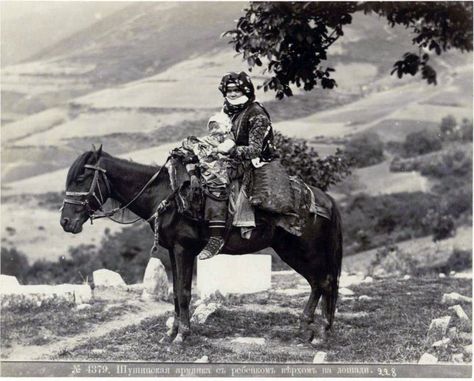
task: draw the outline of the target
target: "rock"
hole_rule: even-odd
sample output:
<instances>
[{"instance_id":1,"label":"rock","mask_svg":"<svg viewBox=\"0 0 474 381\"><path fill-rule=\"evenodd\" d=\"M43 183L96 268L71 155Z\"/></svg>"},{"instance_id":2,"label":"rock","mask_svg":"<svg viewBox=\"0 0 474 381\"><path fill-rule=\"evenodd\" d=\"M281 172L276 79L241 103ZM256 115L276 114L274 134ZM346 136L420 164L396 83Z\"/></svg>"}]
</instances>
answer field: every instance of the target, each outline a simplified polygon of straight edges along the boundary
<instances>
[{"instance_id":1,"label":"rock","mask_svg":"<svg viewBox=\"0 0 474 381\"><path fill-rule=\"evenodd\" d=\"M472 340L472 334L470 333L464 332L460 332L457 337L461 340L471 342Z\"/></svg>"},{"instance_id":2,"label":"rock","mask_svg":"<svg viewBox=\"0 0 474 381\"><path fill-rule=\"evenodd\" d=\"M126 284L122 278L121 275L113 271L106 269L101 269L93 272L93 277L94 283L96 287L126 287Z\"/></svg>"},{"instance_id":3,"label":"rock","mask_svg":"<svg viewBox=\"0 0 474 381\"><path fill-rule=\"evenodd\" d=\"M437 319L433 319L431 323L429 328L428 335L431 338L436 340L441 338L444 337L447 331L449 324L451 320L451 316L445 316Z\"/></svg>"},{"instance_id":4,"label":"rock","mask_svg":"<svg viewBox=\"0 0 474 381\"><path fill-rule=\"evenodd\" d=\"M152 257L149 261L146 268L144 275L143 282L143 292L142 297L152 297L159 300L166 300L169 295L169 284L167 274L164 266L159 258Z\"/></svg>"},{"instance_id":5,"label":"rock","mask_svg":"<svg viewBox=\"0 0 474 381\"><path fill-rule=\"evenodd\" d=\"M358 300L361 301L369 301L373 300L373 298L369 296L366 295L362 295L358 297Z\"/></svg>"},{"instance_id":6,"label":"rock","mask_svg":"<svg viewBox=\"0 0 474 381\"><path fill-rule=\"evenodd\" d=\"M458 338L458 334L457 329L456 327L453 327L448 330L448 337L453 340L454 340Z\"/></svg>"},{"instance_id":7,"label":"rock","mask_svg":"<svg viewBox=\"0 0 474 381\"><path fill-rule=\"evenodd\" d=\"M464 345L463 349L466 354L471 354L472 352L472 344L469 345L465 346Z\"/></svg>"},{"instance_id":8,"label":"rock","mask_svg":"<svg viewBox=\"0 0 474 381\"><path fill-rule=\"evenodd\" d=\"M361 282L364 283L371 283L373 282L373 278L369 276L368 276Z\"/></svg>"},{"instance_id":9,"label":"rock","mask_svg":"<svg viewBox=\"0 0 474 381\"><path fill-rule=\"evenodd\" d=\"M37 305L41 302L53 300L57 302L73 303L78 304L88 303L92 297L92 293L91 288L87 285L61 284L63 285L20 285L14 288L5 289L1 289L2 306L8 305L21 305L30 304Z\"/></svg>"},{"instance_id":10,"label":"rock","mask_svg":"<svg viewBox=\"0 0 474 381\"><path fill-rule=\"evenodd\" d=\"M446 274L443 273L439 273L439 278L446 278Z\"/></svg>"},{"instance_id":11,"label":"rock","mask_svg":"<svg viewBox=\"0 0 474 381\"><path fill-rule=\"evenodd\" d=\"M74 296L74 300L77 305L86 304L90 302L92 298L92 292L91 287L87 284L80 285L68 284L59 284L61 285L54 286L56 291L60 293L72 293Z\"/></svg>"},{"instance_id":12,"label":"rock","mask_svg":"<svg viewBox=\"0 0 474 381\"><path fill-rule=\"evenodd\" d=\"M410 296L413 294L410 292L406 292L406 295Z\"/></svg>"},{"instance_id":13,"label":"rock","mask_svg":"<svg viewBox=\"0 0 474 381\"><path fill-rule=\"evenodd\" d=\"M466 303L470 303L472 302L472 298L461 295L459 293L453 292L452 293L446 294L443 295L441 303L449 305L453 305L465 302Z\"/></svg>"},{"instance_id":14,"label":"rock","mask_svg":"<svg viewBox=\"0 0 474 381\"><path fill-rule=\"evenodd\" d=\"M203 324L206 322L210 315L214 313L219 307L220 306L216 303L211 303L207 304L200 304L195 310L191 318L191 323Z\"/></svg>"},{"instance_id":15,"label":"rock","mask_svg":"<svg viewBox=\"0 0 474 381\"><path fill-rule=\"evenodd\" d=\"M242 344L261 345L265 345L266 341L265 338L244 337L239 337L234 339L230 342Z\"/></svg>"},{"instance_id":16,"label":"rock","mask_svg":"<svg viewBox=\"0 0 474 381\"><path fill-rule=\"evenodd\" d=\"M471 321L463 309L460 305L455 305L448 308L449 310L453 310L456 314L456 315L459 319L463 327L468 327L471 325Z\"/></svg>"},{"instance_id":17,"label":"rock","mask_svg":"<svg viewBox=\"0 0 474 381\"><path fill-rule=\"evenodd\" d=\"M436 364L438 361L437 357L434 356L428 353L424 353L426 354L423 354L418 362L418 364Z\"/></svg>"},{"instance_id":18,"label":"rock","mask_svg":"<svg viewBox=\"0 0 474 381\"><path fill-rule=\"evenodd\" d=\"M20 285L16 277L15 276L11 276L2 274L0 276L0 289L5 290L11 288L15 288L19 286L21 286Z\"/></svg>"},{"instance_id":19,"label":"rock","mask_svg":"<svg viewBox=\"0 0 474 381\"><path fill-rule=\"evenodd\" d=\"M456 273L456 271L450 271L449 275L452 276L454 276Z\"/></svg>"},{"instance_id":20,"label":"rock","mask_svg":"<svg viewBox=\"0 0 474 381\"><path fill-rule=\"evenodd\" d=\"M341 274L341 276L339 282L339 286L342 287L348 287L352 285L358 285L362 283L364 279L362 275L353 275Z\"/></svg>"},{"instance_id":21,"label":"rock","mask_svg":"<svg viewBox=\"0 0 474 381\"><path fill-rule=\"evenodd\" d=\"M208 356L204 355L206 356L203 356L199 359L193 362L198 363L209 363L209 360Z\"/></svg>"},{"instance_id":22,"label":"rock","mask_svg":"<svg viewBox=\"0 0 474 381\"><path fill-rule=\"evenodd\" d=\"M403 280L408 280L412 277L409 275L405 275L403 278Z\"/></svg>"},{"instance_id":23,"label":"rock","mask_svg":"<svg viewBox=\"0 0 474 381\"><path fill-rule=\"evenodd\" d=\"M82 304L80 304L76 306L76 308L78 311L83 310L90 309L92 306L90 304L84 303Z\"/></svg>"},{"instance_id":24,"label":"rock","mask_svg":"<svg viewBox=\"0 0 474 381\"><path fill-rule=\"evenodd\" d=\"M169 329L171 329L174 323L175 318L173 317L175 316L172 316L168 318L166 322L166 327Z\"/></svg>"},{"instance_id":25,"label":"rock","mask_svg":"<svg viewBox=\"0 0 474 381\"><path fill-rule=\"evenodd\" d=\"M472 279L472 272L467 271L469 272L464 272L458 273L454 275L454 278L467 279Z\"/></svg>"},{"instance_id":26,"label":"rock","mask_svg":"<svg viewBox=\"0 0 474 381\"><path fill-rule=\"evenodd\" d=\"M327 353L322 351L318 351L314 357L313 360L313 364L326 363Z\"/></svg>"},{"instance_id":27,"label":"rock","mask_svg":"<svg viewBox=\"0 0 474 381\"><path fill-rule=\"evenodd\" d=\"M347 288L343 287L341 288L339 288L339 293L340 295L349 296L354 295L354 292L351 290Z\"/></svg>"},{"instance_id":28,"label":"rock","mask_svg":"<svg viewBox=\"0 0 474 381\"><path fill-rule=\"evenodd\" d=\"M431 345L433 346L431 347L446 347L451 341L451 339L449 338L443 338L442 340L437 341Z\"/></svg>"},{"instance_id":29,"label":"rock","mask_svg":"<svg viewBox=\"0 0 474 381\"><path fill-rule=\"evenodd\" d=\"M453 354L452 357L452 362L457 363L463 363L464 357L462 353L458 353L460 354Z\"/></svg>"}]
</instances>

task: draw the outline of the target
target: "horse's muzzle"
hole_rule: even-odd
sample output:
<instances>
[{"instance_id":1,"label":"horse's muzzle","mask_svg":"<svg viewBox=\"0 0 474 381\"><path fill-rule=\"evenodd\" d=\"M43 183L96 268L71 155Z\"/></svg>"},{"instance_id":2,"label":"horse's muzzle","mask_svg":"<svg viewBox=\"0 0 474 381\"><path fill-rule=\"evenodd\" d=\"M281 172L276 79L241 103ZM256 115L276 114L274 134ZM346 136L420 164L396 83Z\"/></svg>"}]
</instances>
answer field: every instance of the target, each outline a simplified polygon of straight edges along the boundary
<instances>
[{"instance_id":1,"label":"horse's muzzle","mask_svg":"<svg viewBox=\"0 0 474 381\"><path fill-rule=\"evenodd\" d=\"M61 226L62 226L64 231L67 232L71 233L76 234L80 233L82 230L82 224L80 220L76 219L77 220L72 220L67 217L62 217L60 221Z\"/></svg>"}]
</instances>

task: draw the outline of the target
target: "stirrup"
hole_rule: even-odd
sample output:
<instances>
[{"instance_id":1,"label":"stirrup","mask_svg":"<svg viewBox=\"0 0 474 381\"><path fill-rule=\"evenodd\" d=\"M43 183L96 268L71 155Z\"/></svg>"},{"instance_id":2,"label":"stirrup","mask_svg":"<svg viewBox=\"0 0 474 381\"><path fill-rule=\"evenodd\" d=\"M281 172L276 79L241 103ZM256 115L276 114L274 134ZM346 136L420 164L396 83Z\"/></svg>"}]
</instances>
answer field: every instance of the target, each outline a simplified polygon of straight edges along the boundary
<instances>
[{"instance_id":1,"label":"stirrup","mask_svg":"<svg viewBox=\"0 0 474 381\"><path fill-rule=\"evenodd\" d=\"M224 245L224 239L221 237L212 236L209 240L205 247L200 253L198 257L201 260L203 260L211 258L217 255L220 251Z\"/></svg>"}]
</instances>

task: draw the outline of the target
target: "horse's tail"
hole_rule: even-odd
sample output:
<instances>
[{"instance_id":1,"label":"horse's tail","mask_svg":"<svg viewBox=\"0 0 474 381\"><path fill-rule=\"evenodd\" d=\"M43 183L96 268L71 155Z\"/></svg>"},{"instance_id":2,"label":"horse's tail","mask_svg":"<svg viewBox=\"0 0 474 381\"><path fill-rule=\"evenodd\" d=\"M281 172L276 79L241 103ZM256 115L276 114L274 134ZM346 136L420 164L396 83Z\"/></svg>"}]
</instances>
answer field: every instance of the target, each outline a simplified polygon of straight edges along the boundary
<instances>
[{"instance_id":1,"label":"horse's tail","mask_svg":"<svg viewBox=\"0 0 474 381\"><path fill-rule=\"evenodd\" d=\"M335 201L331 196L332 206L328 247L328 252L330 256L328 273L330 283L327 288L323 287L323 312L328 322L327 329L330 329L332 326L336 309L336 303L338 298L339 280L342 268L343 246L342 221L340 213Z\"/></svg>"}]
</instances>

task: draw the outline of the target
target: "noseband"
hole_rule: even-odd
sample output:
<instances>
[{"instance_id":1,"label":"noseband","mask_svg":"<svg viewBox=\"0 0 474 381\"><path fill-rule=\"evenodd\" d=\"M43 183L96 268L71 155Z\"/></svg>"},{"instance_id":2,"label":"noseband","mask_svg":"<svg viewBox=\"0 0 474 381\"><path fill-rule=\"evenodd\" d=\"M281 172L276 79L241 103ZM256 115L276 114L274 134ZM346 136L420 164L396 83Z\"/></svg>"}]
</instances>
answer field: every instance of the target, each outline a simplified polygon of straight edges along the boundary
<instances>
[{"instance_id":1,"label":"noseband","mask_svg":"<svg viewBox=\"0 0 474 381\"><path fill-rule=\"evenodd\" d=\"M61 210L63 209L65 204L69 204L78 205L86 207L88 213L92 223L93 219L102 218L108 215L105 213L99 214L95 213L98 212L90 206L90 195L95 199L99 206L99 210L103 212L102 208L105 201L103 195L100 185L99 180L101 174L109 195L111 192L111 190L108 179L106 174L106 170L102 168L95 165L85 164L83 168L95 170L94 175L90 188L88 192L80 192L66 191L66 197L63 201L63 206L62 204ZM68 198L68 196L77 197L84 197L83 200ZM96 193L96 187L98 191L98 196Z\"/></svg>"}]
</instances>

